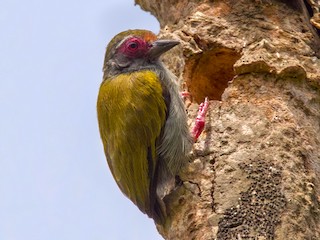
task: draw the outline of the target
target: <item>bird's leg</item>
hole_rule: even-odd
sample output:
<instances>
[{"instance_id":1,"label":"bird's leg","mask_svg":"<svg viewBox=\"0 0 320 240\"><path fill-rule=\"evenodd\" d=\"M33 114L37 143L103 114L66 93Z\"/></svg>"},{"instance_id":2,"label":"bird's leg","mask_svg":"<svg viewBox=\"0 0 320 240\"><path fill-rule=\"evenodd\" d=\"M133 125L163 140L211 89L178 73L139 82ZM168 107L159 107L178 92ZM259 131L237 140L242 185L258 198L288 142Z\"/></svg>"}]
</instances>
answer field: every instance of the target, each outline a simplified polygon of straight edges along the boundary
<instances>
[{"instance_id":1,"label":"bird's leg","mask_svg":"<svg viewBox=\"0 0 320 240\"><path fill-rule=\"evenodd\" d=\"M209 102L208 97L206 97L204 102L202 102L199 106L198 112L195 123L192 130L191 134L194 140L195 143L202 132L204 128L205 124L205 117L209 107ZM183 100L186 101L187 99L190 100L191 96L191 95L188 91L184 91L180 93L180 94Z\"/></svg>"},{"instance_id":2,"label":"bird's leg","mask_svg":"<svg viewBox=\"0 0 320 240\"><path fill-rule=\"evenodd\" d=\"M204 102L202 102L199 106L198 112L194 126L191 133L194 140L195 143L202 132L204 128L205 124L205 117L209 107L209 101L207 97L206 97Z\"/></svg>"}]
</instances>

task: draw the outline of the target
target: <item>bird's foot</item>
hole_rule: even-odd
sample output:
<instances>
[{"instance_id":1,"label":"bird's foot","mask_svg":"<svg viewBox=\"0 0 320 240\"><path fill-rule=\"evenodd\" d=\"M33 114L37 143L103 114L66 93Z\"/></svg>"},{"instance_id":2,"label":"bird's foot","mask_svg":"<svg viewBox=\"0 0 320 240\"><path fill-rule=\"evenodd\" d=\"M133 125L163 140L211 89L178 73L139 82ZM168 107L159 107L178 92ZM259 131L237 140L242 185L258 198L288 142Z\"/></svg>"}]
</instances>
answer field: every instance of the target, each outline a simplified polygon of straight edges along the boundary
<instances>
[{"instance_id":1,"label":"bird's foot","mask_svg":"<svg viewBox=\"0 0 320 240\"><path fill-rule=\"evenodd\" d=\"M191 94L187 91L183 91L180 93L180 95L184 101L185 100L188 98L191 98Z\"/></svg>"},{"instance_id":2,"label":"bird's foot","mask_svg":"<svg viewBox=\"0 0 320 240\"><path fill-rule=\"evenodd\" d=\"M205 117L209 107L209 102L208 97L206 97L204 102L202 102L199 106L198 112L194 126L191 133L194 140L195 143L202 132L205 126Z\"/></svg>"}]
</instances>

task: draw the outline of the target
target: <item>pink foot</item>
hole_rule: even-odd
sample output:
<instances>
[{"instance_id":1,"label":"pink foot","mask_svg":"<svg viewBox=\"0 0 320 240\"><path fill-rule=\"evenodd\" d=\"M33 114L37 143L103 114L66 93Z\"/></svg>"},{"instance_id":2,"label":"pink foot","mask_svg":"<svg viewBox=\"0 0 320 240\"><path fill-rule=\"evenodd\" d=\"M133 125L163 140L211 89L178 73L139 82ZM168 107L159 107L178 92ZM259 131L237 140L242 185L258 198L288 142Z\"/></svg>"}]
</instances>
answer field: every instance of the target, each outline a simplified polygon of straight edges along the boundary
<instances>
[{"instance_id":1,"label":"pink foot","mask_svg":"<svg viewBox=\"0 0 320 240\"><path fill-rule=\"evenodd\" d=\"M188 91L184 91L180 93L181 96L184 101L186 98L190 98L191 96L191 95Z\"/></svg>"},{"instance_id":2,"label":"pink foot","mask_svg":"<svg viewBox=\"0 0 320 240\"><path fill-rule=\"evenodd\" d=\"M208 110L209 104L208 98L206 97L204 102L201 103L199 107L198 114L196 118L195 124L192 131L192 135L194 139L194 141L195 143L202 132L204 128L205 124L205 117Z\"/></svg>"}]
</instances>

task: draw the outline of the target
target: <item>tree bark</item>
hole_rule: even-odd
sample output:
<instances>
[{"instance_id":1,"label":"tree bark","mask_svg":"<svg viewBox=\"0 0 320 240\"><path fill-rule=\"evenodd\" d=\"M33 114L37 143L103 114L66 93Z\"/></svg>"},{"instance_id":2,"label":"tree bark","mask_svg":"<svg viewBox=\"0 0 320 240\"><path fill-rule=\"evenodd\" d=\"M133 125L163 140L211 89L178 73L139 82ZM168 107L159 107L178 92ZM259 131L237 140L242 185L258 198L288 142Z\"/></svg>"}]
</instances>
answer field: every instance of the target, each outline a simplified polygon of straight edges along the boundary
<instances>
[{"instance_id":1,"label":"tree bark","mask_svg":"<svg viewBox=\"0 0 320 240\"><path fill-rule=\"evenodd\" d=\"M136 0L137 4L157 17L161 26L161 36L179 39L181 43L180 47L170 53L164 61L178 77L183 90L188 90L192 96L192 100L188 105L188 112L191 124L196 114L197 106L207 95L211 101L205 131L195 145L190 162L180 174L181 183L165 200L168 212L168 222L166 226L157 226L159 231L165 239L220 239L320 239L320 76L319 41L317 32L308 21L308 15L316 17L316 5L301 6L311 1L240 0L211 1L207 0Z\"/></svg>"}]
</instances>

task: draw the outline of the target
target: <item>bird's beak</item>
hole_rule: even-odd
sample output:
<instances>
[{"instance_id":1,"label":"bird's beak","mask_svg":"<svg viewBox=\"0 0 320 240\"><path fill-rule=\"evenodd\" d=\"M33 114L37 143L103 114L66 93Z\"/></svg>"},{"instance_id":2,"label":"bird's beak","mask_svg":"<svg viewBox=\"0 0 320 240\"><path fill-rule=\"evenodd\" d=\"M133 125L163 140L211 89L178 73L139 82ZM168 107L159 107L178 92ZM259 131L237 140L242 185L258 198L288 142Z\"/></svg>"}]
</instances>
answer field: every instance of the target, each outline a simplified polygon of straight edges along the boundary
<instances>
[{"instance_id":1,"label":"bird's beak","mask_svg":"<svg viewBox=\"0 0 320 240\"><path fill-rule=\"evenodd\" d=\"M148 53L149 58L154 60L161 56L161 55L169 50L180 43L179 41L175 40L158 40L154 42L153 42L151 47Z\"/></svg>"}]
</instances>

